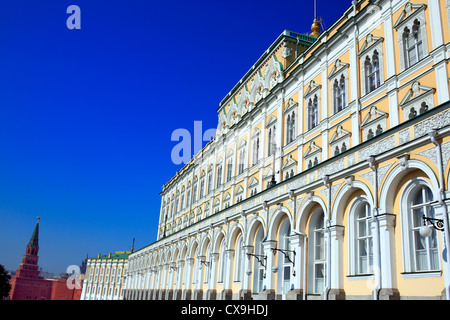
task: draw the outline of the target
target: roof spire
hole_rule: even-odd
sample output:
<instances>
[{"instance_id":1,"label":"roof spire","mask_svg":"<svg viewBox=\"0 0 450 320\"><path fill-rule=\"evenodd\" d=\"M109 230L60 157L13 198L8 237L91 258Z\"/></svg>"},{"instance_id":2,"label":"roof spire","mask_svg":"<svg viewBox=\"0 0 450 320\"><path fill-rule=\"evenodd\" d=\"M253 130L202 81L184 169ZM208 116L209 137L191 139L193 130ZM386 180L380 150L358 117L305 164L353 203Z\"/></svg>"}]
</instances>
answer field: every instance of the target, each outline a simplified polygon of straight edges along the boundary
<instances>
[{"instance_id":1,"label":"roof spire","mask_svg":"<svg viewBox=\"0 0 450 320\"><path fill-rule=\"evenodd\" d=\"M38 248L39 236L39 226L40 216L37 217L37 222L27 247Z\"/></svg>"}]
</instances>

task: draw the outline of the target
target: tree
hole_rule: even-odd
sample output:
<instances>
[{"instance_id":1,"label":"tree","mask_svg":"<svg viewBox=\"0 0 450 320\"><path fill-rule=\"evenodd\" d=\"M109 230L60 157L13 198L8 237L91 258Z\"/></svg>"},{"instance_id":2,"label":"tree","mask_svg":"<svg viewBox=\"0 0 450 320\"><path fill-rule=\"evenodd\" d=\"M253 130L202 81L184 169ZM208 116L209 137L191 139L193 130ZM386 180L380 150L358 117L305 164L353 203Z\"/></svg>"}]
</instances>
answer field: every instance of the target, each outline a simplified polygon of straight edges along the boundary
<instances>
[{"instance_id":1,"label":"tree","mask_svg":"<svg viewBox=\"0 0 450 320\"><path fill-rule=\"evenodd\" d=\"M10 283L9 282L11 278L12 277L8 274L3 265L0 265L0 300L2 300L9 295L9 294L11 287Z\"/></svg>"}]
</instances>

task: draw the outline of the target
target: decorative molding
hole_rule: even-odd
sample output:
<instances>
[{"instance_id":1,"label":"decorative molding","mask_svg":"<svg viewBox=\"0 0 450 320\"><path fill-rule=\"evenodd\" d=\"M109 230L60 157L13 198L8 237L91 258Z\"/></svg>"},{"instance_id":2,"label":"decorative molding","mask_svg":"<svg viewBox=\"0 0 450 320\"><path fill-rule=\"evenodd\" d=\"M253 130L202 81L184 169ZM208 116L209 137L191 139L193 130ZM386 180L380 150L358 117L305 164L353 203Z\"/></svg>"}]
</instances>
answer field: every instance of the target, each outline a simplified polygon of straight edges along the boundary
<instances>
[{"instance_id":1,"label":"decorative molding","mask_svg":"<svg viewBox=\"0 0 450 320\"><path fill-rule=\"evenodd\" d=\"M307 89L304 95L304 99L305 98L313 93L317 90L321 88L321 85L316 84L314 80L311 80Z\"/></svg>"},{"instance_id":2,"label":"decorative molding","mask_svg":"<svg viewBox=\"0 0 450 320\"><path fill-rule=\"evenodd\" d=\"M372 106L367 114L364 118L360 126L363 130L363 135L364 141L376 135L386 131L386 119L388 114L382 111L378 110L376 106Z\"/></svg>"},{"instance_id":3,"label":"decorative molding","mask_svg":"<svg viewBox=\"0 0 450 320\"><path fill-rule=\"evenodd\" d=\"M420 85L420 83L416 81L412 85L410 89L403 98L399 105L403 109L404 117L405 121L414 117L419 114L424 112L434 107L434 102L433 95L436 91L436 89Z\"/></svg>"},{"instance_id":4,"label":"decorative molding","mask_svg":"<svg viewBox=\"0 0 450 320\"><path fill-rule=\"evenodd\" d=\"M341 71L348 70L346 69L350 66L349 65L348 63L344 63L339 59L337 60L336 60L335 64L332 69L329 75L328 74L328 79L330 79L330 80L341 73Z\"/></svg>"},{"instance_id":5,"label":"decorative molding","mask_svg":"<svg viewBox=\"0 0 450 320\"><path fill-rule=\"evenodd\" d=\"M415 16L419 11L426 8L426 4L413 4L409 2L405 5L404 9L395 23L393 27L395 29L397 29L403 25L406 21L410 20L410 18Z\"/></svg>"}]
</instances>

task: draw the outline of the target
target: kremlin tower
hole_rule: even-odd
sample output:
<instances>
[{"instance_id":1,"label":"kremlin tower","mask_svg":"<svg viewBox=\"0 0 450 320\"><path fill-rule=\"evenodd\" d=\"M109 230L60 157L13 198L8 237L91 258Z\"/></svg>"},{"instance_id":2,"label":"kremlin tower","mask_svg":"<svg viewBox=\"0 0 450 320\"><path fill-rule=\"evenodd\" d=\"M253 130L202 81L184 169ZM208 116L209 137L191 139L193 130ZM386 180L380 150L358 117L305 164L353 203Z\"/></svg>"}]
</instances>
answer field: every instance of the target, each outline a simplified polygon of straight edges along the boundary
<instances>
[{"instance_id":1,"label":"kremlin tower","mask_svg":"<svg viewBox=\"0 0 450 320\"><path fill-rule=\"evenodd\" d=\"M38 265L39 235L39 224L40 218L39 216L35 227L29 242L28 242L25 253L22 259L19 269L17 269L15 277L12 278L10 282L11 286L10 295L10 300L48 300L51 298L52 288L52 281L45 279L39 275L40 273Z\"/></svg>"}]
</instances>

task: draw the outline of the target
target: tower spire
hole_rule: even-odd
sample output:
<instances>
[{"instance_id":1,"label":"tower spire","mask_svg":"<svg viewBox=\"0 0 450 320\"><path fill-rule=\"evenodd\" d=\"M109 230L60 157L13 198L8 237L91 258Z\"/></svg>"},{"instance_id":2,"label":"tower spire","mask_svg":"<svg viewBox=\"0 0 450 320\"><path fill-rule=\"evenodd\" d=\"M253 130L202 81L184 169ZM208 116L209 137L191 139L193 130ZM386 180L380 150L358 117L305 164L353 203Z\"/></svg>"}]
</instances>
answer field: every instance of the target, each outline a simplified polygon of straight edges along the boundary
<instances>
[{"instance_id":1,"label":"tower spire","mask_svg":"<svg viewBox=\"0 0 450 320\"><path fill-rule=\"evenodd\" d=\"M28 247L37 249L39 248L38 243L39 245L39 224L40 218L38 215L36 225L29 242L27 246Z\"/></svg>"}]
</instances>

